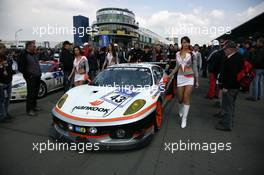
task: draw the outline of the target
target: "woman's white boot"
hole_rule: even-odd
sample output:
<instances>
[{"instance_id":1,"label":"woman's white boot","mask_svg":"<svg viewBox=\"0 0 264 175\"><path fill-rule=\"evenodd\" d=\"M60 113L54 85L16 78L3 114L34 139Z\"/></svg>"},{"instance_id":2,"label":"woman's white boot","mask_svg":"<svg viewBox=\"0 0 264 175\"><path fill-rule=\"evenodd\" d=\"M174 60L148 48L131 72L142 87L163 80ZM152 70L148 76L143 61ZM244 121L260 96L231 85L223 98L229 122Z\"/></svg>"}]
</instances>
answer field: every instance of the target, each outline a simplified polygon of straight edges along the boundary
<instances>
[{"instance_id":1,"label":"woman's white boot","mask_svg":"<svg viewBox=\"0 0 264 175\"><path fill-rule=\"evenodd\" d=\"M187 123L187 118L190 106L191 105L186 105L184 103L182 109L183 107L183 113L182 117L181 128L185 128Z\"/></svg>"},{"instance_id":2,"label":"woman's white boot","mask_svg":"<svg viewBox=\"0 0 264 175\"><path fill-rule=\"evenodd\" d=\"M179 110L178 114L180 117L181 119L183 116L183 104L182 103L178 103L178 112Z\"/></svg>"}]
</instances>

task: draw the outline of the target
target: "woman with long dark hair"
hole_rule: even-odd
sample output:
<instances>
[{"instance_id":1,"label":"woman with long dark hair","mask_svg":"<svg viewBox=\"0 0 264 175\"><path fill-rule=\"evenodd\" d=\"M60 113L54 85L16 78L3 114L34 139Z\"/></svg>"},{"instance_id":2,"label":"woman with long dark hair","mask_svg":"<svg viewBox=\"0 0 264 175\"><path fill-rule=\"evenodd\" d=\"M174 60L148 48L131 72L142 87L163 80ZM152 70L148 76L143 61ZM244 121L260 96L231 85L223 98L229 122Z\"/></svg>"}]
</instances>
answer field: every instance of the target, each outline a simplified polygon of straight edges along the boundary
<instances>
[{"instance_id":1,"label":"woman with long dark hair","mask_svg":"<svg viewBox=\"0 0 264 175\"><path fill-rule=\"evenodd\" d=\"M194 84L197 88L199 86L198 82L198 78L197 61L195 57L192 53L192 51L190 43L190 39L186 36L182 38L181 39L181 50L176 53L176 66L172 72L170 76L172 76L176 73L178 72L177 77L177 94L179 105L179 116L180 116L182 120L181 125L182 128L185 128L187 123L187 118L190 106L190 100L192 91Z\"/></svg>"},{"instance_id":2,"label":"woman with long dark hair","mask_svg":"<svg viewBox=\"0 0 264 175\"><path fill-rule=\"evenodd\" d=\"M109 44L107 53L106 54L106 58L102 68L102 70L108 66L112 65L117 64L117 56L116 51L114 45L115 44Z\"/></svg>"},{"instance_id":3,"label":"woman with long dark hair","mask_svg":"<svg viewBox=\"0 0 264 175\"><path fill-rule=\"evenodd\" d=\"M70 74L68 79L70 80L74 74L74 86L78 86L84 84L88 78L89 67L87 58L84 56L83 55L81 48L79 46L75 46L73 49L75 60L74 58L73 67L71 74Z\"/></svg>"}]
</instances>

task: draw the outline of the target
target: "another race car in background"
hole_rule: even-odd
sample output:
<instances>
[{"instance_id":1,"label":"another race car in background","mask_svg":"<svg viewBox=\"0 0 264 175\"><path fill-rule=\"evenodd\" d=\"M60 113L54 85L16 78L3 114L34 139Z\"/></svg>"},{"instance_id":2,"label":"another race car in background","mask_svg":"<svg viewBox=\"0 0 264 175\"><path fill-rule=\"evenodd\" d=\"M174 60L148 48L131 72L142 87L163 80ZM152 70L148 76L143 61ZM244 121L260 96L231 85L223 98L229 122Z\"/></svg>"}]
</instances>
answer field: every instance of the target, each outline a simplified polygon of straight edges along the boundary
<instances>
[{"instance_id":1,"label":"another race car in background","mask_svg":"<svg viewBox=\"0 0 264 175\"><path fill-rule=\"evenodd\" d=\"M41 98L45 96L50 92L59 89L63 87L63 72L59 67L59 62L55 61L40 61L40 66L42 73L40 86L39 95L38 93L39 98ZM18 72L18 73L13 76L12 86L11 99L12 100L22 100L26 99L27 93L27 88L25 79L24 79L22 74Z\"/></svg>"},{"instance_id":2,"label":"another race car in background","mask_svg":"<svg viewBox=\"0 0 264 175\"><path fill-rule=\"evenodd\" d=\"M109 67L98 75L90 85L84 85L73 88L63 95L52 111L53 119L53 123L51 135L54 138L63 138L70 141L83 141L93 143L99 143L100 147L108 149L128 149L149 143L155 131L157 131L161 128L163 116L163 108L165 100L166 87L168 86L167 74L160 66L147 63L141 63L137 64L124 64L114 65Z\"/></svg>"}]
</instances>

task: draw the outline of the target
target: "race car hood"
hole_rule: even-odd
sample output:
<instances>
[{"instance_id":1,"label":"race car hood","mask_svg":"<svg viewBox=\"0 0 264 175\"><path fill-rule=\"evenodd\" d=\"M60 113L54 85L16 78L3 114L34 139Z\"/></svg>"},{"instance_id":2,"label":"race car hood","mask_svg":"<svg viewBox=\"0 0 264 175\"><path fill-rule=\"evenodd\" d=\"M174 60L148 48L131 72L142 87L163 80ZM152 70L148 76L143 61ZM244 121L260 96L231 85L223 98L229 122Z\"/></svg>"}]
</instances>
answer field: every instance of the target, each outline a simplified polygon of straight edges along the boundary
<instances>
[{"instance_id":1,"label":"race car hood","mask_svg":"<svg viewBox=\"0 0 264 175\"><path fill-rule=\"evenodd\" d=\"M116 118L125 117L124 114L127 109L135 100L140 99L144 99L147 103L139 110L142 110L157 100L154 95L158 93L148 89L139 92L133 91L133 92L126 89L121 91L116 88L103 87L83 85L78 87L74 88L67 92L68 97L63 106L60 110L68 115L76 116L81 119L112 119Z\"/></svg>"}]
</instances>

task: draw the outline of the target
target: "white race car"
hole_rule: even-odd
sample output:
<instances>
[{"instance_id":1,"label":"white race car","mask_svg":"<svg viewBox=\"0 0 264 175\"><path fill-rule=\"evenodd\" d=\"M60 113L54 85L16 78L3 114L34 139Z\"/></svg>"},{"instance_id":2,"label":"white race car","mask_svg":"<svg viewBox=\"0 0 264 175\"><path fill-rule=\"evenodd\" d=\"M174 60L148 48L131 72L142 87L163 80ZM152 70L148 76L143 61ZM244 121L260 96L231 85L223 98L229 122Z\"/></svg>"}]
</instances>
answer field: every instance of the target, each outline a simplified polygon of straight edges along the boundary
<instances>
[{"instance_id":1,"label":"white race car","mask_svg":"<svg viewBox=\"0 0 264 175\"><path fill-rule=\"evenodd\" d=\"M41 98L45 96L50 92L59 89L63 87L63 72L59 67L59 63L55 61L46 61L44 62L40 62L40 66L42 73L40 86L39 95L38 93L39 98ZM26 82L21 73L18 73L13 76L12 86L11 99L12 100L25 100L27 95L27 89Z\"/></svg>"},{"instance_id":2,"label":"white race car","mask_svg":"<svg viewBox=\"0 0 264 175\"><path fill-rule=\"evenodd\" d=\"M111 149L128 149L136 147L150 141L155 131L158 131L161 127L163 115L163 107L166 85L168 85L167 75L161 67L157 65L146 63L141 63L137 64L120 64L111 66L99 74L92 83L88 85L84 85L73 88L64 94L52 110L53 120L52 131L52 137L61 138L72 141L81 141L93 143L98 143L102 148Z\"/></svg>"}]
</instances>

